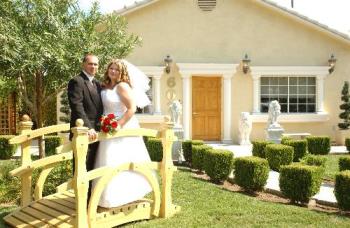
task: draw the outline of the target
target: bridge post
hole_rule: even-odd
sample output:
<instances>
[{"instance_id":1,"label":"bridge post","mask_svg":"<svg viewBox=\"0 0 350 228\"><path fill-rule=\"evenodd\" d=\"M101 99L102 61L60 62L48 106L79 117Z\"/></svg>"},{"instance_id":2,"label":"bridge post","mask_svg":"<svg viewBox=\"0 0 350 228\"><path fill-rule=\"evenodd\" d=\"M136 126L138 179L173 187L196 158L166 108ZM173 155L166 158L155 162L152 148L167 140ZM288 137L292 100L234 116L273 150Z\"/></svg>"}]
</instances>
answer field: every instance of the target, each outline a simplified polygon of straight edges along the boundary
<instances>
[{"instance_id":1,"label":"bridge post","mask_svg":"<svg viewBox=\"0 0 350 228\"><path fill-rule=\"evenodd\" d=\"M30 204L32 200L31 188L32 178L32 174L33 173L29 172L21 176L21 190L22 194L21 199L21 208ZM32 140L31 139L26 141L21 144L21 165L24 166L28 166L32 163L30 149ZM28 115L23 115L20 124L20 134L23 135L29 135L32 130L31 129L33 125L33 123Z\"/></svg>"},{"instance_id":2,"label":"bridge post","mask_svg":"<svg viewBox=\"0 0 350 228\"><path fill-rule=\"evenodd\" d=\"M75 166L75 170L73 180L73 185L75 193L76 207L76 222L74 227L79 228L84 228L88 227L87 208L87 197L89 182L86 178L87 171L86 170L86 157L88 149L89 142L88 135L88 128L83 126L84 123L82 119L78 119L76 122L76 127L72 128L72 131L74 135L72 141L72 145L74 156Z\"/></svg>"},{"instance_id":3,"label":"bridge post","mask_svg":"<svg viewBox=\"0 0 350 228\"><path fill-rule=\"evenodd\" d=\"M172 216L176 212L172 203L172 198L171 193L173 173L176 169L173 164L172 157L172 145L175 138L173 130L174 125L173 121L165 123L165 128L162 133L163 156L161 163L161 167L162 189L162 195L160 213L160 217L165 218Z\"/></svg>"}]
</instances>

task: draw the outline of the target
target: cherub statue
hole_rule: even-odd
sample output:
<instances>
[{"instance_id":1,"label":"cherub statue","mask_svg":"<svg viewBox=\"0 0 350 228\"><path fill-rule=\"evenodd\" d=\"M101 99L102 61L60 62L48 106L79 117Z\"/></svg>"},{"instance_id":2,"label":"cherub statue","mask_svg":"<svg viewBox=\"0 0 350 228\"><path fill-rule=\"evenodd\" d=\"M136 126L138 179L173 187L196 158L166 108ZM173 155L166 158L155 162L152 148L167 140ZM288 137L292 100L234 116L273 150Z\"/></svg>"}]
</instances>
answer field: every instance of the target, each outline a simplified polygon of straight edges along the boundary
<instances>
[{"instance_id":1,"label":"cherub statue","mask_svg":"<svg viewBox=\"0 0 350 228\"><path fill-rule=\"evenodd\" d=\"M252 121L249 112L241 112L239 124L239 130L240 134L239 143L241 145L251 145L250 139L250 135L252 128Z\"/></svg>"},{"instance_id":2,"label":"cherub statue","mask_svg":"<svg viewBox=\"0 0 350 228\"><path fill-rule=\"evenodd\" d=\"M275 127L279 127L281 126L277 123L277 119L281 112L281 108L277 100L274 100L270 102L268 112L268 120L267 127L269 128L270 126Z\"/></svg>"},{"instance_id":3,"label":"cherub statue","mask_svg":"<svg viewBox=\"0 0 350 228\"><path fill-rule=\"evenodd\" d=\"M181 126L180 122L180 118L182 111L182 106L179 100L176 100L172 101L169 107L170 108L171 116L171 121L175 123L173 124L178 127L179 126Z\"/></svg>"}]
</instances>

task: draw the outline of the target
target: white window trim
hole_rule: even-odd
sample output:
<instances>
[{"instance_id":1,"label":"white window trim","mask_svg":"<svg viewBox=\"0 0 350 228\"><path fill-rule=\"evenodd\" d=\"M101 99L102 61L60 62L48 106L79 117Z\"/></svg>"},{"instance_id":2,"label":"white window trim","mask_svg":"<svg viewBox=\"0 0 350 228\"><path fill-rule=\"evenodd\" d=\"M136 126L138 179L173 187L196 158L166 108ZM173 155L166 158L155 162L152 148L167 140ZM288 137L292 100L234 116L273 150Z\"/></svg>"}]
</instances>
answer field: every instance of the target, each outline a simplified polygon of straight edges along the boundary
<instances>
[{"instance_id":1,"label":"white window trim","mask_svg":"<svg viewBox=\"0 0 350 228\"><path fill-rule=\"evenodd\" d=\"M260 113L260 81L261 77L265 76L269 77L292 76L316 76L316 113L294 114L281 114L279 118L279 122L323 122L329 120L329 115L325 112L324 107L324 82L325 78L329 75L329 66L254 66L250 67L251 71L251 75L253 80L253 101L252 122L266 122L268 117L267 113Z\"/></svg>"},{"instance_id":2,"label":"white window trim","mask_svg":"<svg viewBox=\"0 0 350 228\"><path fill-rule=\"evenodd\" d=\"M153 115L161 115L161 111L160 92L160 79L161 79L164 72L164 67L158 66L138 66L139 69L147 75L147 76L152 78L152 96L153 94L152 100L152 104L154 108L154 112ZM147 116L152 116L152 114L144 114Z\"/></svg>"}]
</instances>

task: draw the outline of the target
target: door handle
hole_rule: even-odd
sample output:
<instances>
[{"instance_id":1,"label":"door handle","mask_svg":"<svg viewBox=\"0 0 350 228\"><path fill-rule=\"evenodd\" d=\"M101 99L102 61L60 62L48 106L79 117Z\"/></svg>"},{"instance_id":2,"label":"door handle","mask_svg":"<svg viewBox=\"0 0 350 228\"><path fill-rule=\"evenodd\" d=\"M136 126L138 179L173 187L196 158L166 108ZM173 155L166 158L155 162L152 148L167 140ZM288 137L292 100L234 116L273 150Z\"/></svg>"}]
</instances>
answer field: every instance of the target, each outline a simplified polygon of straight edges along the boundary
<instances>
[{"instance_id":1,"label":"door handle","mask_svg":"<svg viewBox=\"0 0 350 228\"><path fill-rule=\"evenodd\" d=\"M196 112L191 113L194 115L198 115L198 113Z\"/></svg>"}]
</instances>

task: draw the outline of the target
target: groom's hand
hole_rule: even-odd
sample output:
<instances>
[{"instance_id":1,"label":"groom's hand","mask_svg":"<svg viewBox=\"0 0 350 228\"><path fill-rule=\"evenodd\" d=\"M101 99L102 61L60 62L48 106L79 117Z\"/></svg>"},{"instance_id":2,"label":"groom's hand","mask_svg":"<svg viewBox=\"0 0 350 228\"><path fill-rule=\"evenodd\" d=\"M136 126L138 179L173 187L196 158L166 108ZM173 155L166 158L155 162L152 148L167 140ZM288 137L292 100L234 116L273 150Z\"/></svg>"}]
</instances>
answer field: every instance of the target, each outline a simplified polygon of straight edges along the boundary
<instances>
[{"instance_id":1,"label":"groom's hand","mask_svg":"<svg viewBox=\"0 0 350 228\"><path fill-rule=\"evenodd\" d=\"M97 136L97 134L95 130L93 129L89 129L88 134L89 140L92 141L96 140Z\"/></svg>"}]
</instances>

